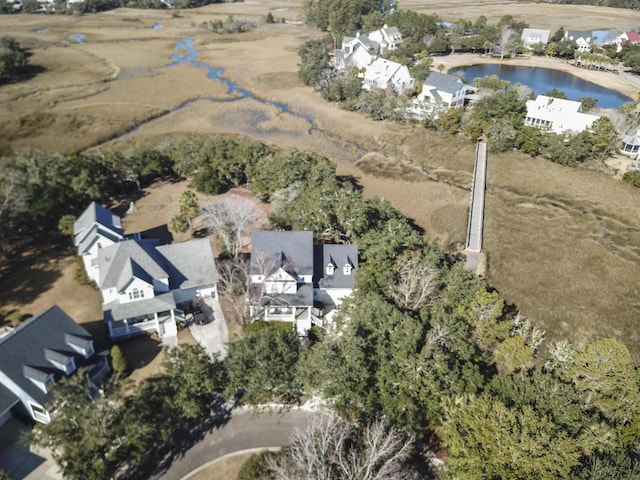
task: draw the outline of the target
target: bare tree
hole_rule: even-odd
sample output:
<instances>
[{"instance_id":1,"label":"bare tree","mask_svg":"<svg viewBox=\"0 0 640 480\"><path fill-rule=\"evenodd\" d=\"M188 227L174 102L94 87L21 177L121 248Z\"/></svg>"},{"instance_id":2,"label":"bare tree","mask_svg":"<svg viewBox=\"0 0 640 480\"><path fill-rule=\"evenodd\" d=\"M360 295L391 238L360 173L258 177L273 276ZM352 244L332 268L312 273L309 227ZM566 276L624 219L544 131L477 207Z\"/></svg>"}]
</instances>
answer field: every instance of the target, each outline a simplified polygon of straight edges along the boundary
<instances>
[{"instance_id":1,"label":"bare tree","mask_svg":"<svg viewBox=\"0 0 640 480\"><path fill-rule=\"evenodd\" d=\"M417 310L425 307L431 304L437 291L439 270L427 264L420 254L413 253L402 257L396 263L394 267L396 278L396 282L389 287L389 294L398 306L405 309Z\"/></svg>"},{"instance_id":2,"label":"bare tree","mask_svg":"<svg viewBox=\"0 0 640 480\"><path fill-rule=\"evenodd\" d=\"M218 284L220 291L238 315L243 323L247 317L246 312L246 297L248 286L248 262L241 258L237 258L224 261L217 262L217 267L219 276L219 280Z\"/></svg>"},{"instance_id":3,"label":"bare tree","mask_svg":"<svg viewBox=\"0 0 640 480\"><path fill-rule=\"evenodd\" d=\"M406 462L413 447L413 441L392 427L388 426L384 420L378 420L362 428L356 426L336 416L317 416L304 427L295 431L286 455L268 460L270 470L278 479L351 480L391 480L411 478L411 472Z\"/></svg>"},{"instance_id":4,"label":"bare tree","mask_svg":"<svg viewBox=\"0 0 640 480\"><path fill-rule=\"evenodd\" d=\"M211 231L219 235L224 243L229 253L236 259L242 245L243 239L248 232L251 226L260 219L260 213L258 208L254 202L248 199L236 196L227 196L209 203L202 208L203 222L206 227Z\"/></svg>"}]
</instances>

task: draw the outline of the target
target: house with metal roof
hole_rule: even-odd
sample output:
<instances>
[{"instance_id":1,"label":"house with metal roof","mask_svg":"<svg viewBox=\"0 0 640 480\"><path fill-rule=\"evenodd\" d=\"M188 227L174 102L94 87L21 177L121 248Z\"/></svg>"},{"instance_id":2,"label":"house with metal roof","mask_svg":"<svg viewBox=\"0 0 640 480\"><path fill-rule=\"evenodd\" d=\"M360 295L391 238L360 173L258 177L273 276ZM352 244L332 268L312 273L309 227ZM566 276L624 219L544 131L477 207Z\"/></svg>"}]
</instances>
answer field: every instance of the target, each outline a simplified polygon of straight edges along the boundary
<instances>
[{"instance_id":1,"label":"house with metal roof","mask_svg":"<svg viewBox=\"0 0 640 480\"><path fill-rule=\"evenodd\" d=\"M547 44L551 35L550 30L528 28L524 28L521 35L521 40L524 46L528 49L532 49L534 45L540 44L545 45Z\"/></svg>"},{"instance_id":2,"label":"house with metal roof","mask_svg":"<svg viewBox=\"0 0 640 480\"><path fill-rule=\"evenodd\" d=\"M358 254L356 245L313 245L313 233L309 231L254 231L252 237L252 246L250 270L249 300L251 317L255 320L274 320L291 322L300 335L305 335L312 325L323 325L339 306L343 298L351 293L354 283L354 276L358 268ZM329 316L323 317L323 313L331 313Z\"/></svg>"},{"instance_id":3,"label":"house with metal roof","mask_svg":"<svg viewBox=\"0 0 640 480\"><path fill-rule=\"evenodd\" d=\"M582 103L580 102L556 98L543 95L538 95L535 100L527 100L526 104L527 108L527 113L525 119L525 125L531 126L550 131L559 134L570 131L580 132L590 128L594 121L600 118L600 116L582 113Z\"/></svg>"},{"instance_id":4,"label":"house with metal roof","mask_svg":"<svg viewBox=\"0 0 640 480\"><path fill-rule=\"evenodd\" d=\"M79 371L83 371L88 381L97 382L109 372L108 351L95 343L93 337L56 305L14 328L4 328L0 333L0 426L14 416L23 416L42 423L49 423L52 414L46 410L46 404L52 400L53 390L58 381Z\"/></svg>"}]
</instances>

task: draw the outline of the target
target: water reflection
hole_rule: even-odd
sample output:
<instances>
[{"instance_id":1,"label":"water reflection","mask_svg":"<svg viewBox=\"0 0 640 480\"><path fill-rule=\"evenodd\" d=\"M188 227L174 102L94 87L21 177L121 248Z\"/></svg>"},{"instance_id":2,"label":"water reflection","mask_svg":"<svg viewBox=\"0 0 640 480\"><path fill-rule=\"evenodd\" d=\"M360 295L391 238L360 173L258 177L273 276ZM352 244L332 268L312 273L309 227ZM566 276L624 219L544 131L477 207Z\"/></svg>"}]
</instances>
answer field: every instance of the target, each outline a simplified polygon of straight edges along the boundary
<instances>
[{"instance_id":1,"label":"water reflection","mask_svg":"<svg viewBox=\"0 0 640 480\"><path fill-rule=\"evenodd\" d=\"M501 79L509 81L513 84L519 83L530 87L536 95L545 93L555 88L565 93L570 100L576 100L581 97L588 96L598 100L598 106L602 108L617 108L626 103L633 100L615 91L614 91L562 71L530 66L519 66L499 64L480 64L454 69L451 73L458 74L472 84L475 78L493 75L497 75Z\"/></svg>"}]
</instances>

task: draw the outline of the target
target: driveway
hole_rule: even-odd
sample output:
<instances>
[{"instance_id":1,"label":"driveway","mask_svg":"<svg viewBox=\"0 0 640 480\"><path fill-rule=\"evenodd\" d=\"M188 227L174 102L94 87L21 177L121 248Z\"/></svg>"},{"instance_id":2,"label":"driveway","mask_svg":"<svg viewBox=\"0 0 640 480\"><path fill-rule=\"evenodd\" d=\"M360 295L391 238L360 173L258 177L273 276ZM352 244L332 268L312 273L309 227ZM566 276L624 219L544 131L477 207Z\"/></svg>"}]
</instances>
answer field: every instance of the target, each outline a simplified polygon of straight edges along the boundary
<instances>
[{"instance_id":1,"label":"driveway","mask_svg":"<svg viewBox=\"0 0 640 480\"><path fill-rule=\"evenodd\" d=\"M219 359L223 359L227 356L228 331L223 312L218 299L212 297L204 298L204 304L203 313L210 322L202 325L191 324L189 328L193 336L204 349L212 356L218 353Z\"/></svg>"},{"instance_id":2,"label":"driveway","mask_svg":"<svg viewBox=\"0 0 640 480\"><path fill-rule=\"evenodd\" d=\"M275 410L256 415L251 409L243 409L233 410L231 418L225 425L206 434L203 439L196 444L171 464L167 471L152 478L166 480L180 480L203 465L228 454L250 449L263 449L273 447L280 447L288 444L291 433L294 429L307 423L314 413L308 410L295 408L290 410L280 411Z\"/></svg>"}]
</instances>

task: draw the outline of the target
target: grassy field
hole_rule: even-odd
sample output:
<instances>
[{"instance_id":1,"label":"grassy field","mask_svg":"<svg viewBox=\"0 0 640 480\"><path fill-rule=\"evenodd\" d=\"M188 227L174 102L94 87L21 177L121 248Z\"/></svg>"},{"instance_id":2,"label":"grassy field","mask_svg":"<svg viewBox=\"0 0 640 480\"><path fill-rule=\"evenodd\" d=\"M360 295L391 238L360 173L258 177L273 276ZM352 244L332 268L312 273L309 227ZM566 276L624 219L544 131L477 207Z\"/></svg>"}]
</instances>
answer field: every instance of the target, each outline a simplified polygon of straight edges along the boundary
<instances>
[{"instance_id":1,"label":"grassy field","mask_svg":"<svg viewBox=\"0 0 640 480\"><path fill-rule=\"evenodd\" d=\"M373 122L324 102L316 92L302 85L296 77L298 44L321 33L298 24L261 24L252 32L240 35L215 35L198 26L203 22L232 15L258 22L269 12L292 21L299 20L302 1L271 0L211 5L197 10L176 12L121 9L103 14L64 17L43 15L0 16L0 30L32 48L31 62L44 70L26 82L0 86L0 152L28 147L65 152L80 151L91 148L127 148L140 142L152 146L172 137L191 133L248 135L274 145L319 150L335 160L340 174L353 175L364 187L364 195L384 197L450 250L457 250L464 244L474 148L465 137L451 137L411 126ZM517 154L490 155L484 247L488 258L487 280L527 316L546 329L550 339L566 337L580 345L593 338L613 335L630 346L636 360L640 360L638 271L640 266L640 191L614 179L611 173L570 169ZM459 1L449 4L406 0L401 7L437 13L447 21L463 16L473 20L481 13L492 19L511 13L539 28L614 28L626 20L640 23L640 13L603 7ZM17 285L0 293L0 304L12 304L34 313L57 301L79 321L94 322L100 311L96 291L79 295L70 284L61 284L69 267L69 252L60 252L34 259L33 275L43 280L21 292L20 271L4 271L0 285ZM208 79L206 70L172 63L173 47L184 38L195 39L200 61L225 69L225 75L260 98L230 102L231 96L220 83ZM147 218L136 218L137 229L158 227L170 220L172 209L149 206ZM67 35L85 33L87 44L75 44ZM268 102L283 102L290 110L284 114ZM610 78L600 71L596 81L610 86ZM443 57L433 63L451 62L453 57Z\"/></svg>"}]
</instances>

